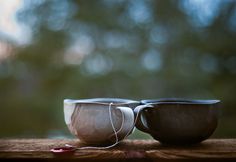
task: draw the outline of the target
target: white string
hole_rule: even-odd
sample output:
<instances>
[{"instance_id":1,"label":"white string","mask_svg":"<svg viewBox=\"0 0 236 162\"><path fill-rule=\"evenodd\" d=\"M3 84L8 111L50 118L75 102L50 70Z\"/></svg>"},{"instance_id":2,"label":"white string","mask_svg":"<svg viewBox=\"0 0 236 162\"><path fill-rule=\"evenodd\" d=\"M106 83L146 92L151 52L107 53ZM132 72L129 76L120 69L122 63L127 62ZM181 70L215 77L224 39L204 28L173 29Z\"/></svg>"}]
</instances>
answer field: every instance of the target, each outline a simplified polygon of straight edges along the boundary
<instances>
[{"instance_id":1,"label":"white string","mask_svg":"<svg viewBox=\"0 0 236 162\"><path fill-rule=\"evenodd\" d=\"M100 147L93 146L77 147L72 145L66 144L64 145L67 147L71 147L75 148L79 150L79 149L83 150L81 149L106 149L111 148L115 146L119 143L121 142L121 140L119 141L116 129L115 129L112 117L111 107L113 103L110 103L109 106L109 117L113 131L115 135L116 140L115 143L108 146L103 146L105 147L99 146ZM124 137L123 139L124 139L130 134L134 127L137 121L138 116L140 111L138 111L134 121L134 123L130 130L128 132ZM122 110L121 112L123 113Z\"/></svg>"}]
</instances>

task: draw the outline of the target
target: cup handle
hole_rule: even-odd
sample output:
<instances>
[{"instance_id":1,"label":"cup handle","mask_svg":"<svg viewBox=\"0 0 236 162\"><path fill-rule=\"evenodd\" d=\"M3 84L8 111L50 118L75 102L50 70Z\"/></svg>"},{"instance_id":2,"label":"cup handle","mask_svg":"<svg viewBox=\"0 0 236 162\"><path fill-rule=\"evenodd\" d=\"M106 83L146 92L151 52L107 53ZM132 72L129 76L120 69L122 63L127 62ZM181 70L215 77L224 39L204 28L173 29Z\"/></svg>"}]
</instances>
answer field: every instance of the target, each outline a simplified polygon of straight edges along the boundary
<instances>
[{"instance_id":1,"label":"cup handle","mask_svg":"<svg viewBox=\"0 0 236 162\"><path fill-rule=\"evenodd\" d=\"M145 108L152 107L154 106L151 105L140 105L138 106L134 109L135 117L136 115L135 120L136 118L135 124L136 122L135 126L140 130L147 133L151 133L150 129L144 124L143 123L141 119L142 112Z\"/></svg>"},{"instance_id":2,"label":"cup handle","mask_svg":"<svg viewBox=\"0 0 236 162\"><path fill-rule=\"evenodd\" d=\"M121 114L122 112L123 118L124 116L123 122L121 126L121 128L117 133L123 137L120 138L124 138L129 134L130 134L134 126L133 124L134 122L134 113L132 109L128 107L116 107L116 109L120 110Z\"/></svg>"}]
</instances>

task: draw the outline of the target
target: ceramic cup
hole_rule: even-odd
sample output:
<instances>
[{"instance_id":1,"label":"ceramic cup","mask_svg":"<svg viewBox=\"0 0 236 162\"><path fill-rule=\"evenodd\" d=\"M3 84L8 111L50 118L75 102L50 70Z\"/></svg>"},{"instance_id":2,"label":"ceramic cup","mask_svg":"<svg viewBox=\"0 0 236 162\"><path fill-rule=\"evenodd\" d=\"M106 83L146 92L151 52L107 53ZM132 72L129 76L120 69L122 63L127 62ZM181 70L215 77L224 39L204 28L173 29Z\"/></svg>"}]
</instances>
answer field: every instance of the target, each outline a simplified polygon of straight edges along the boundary
<instances>
[{"instance_id":1,"label":"ceramic cup","mask_svg":"<svg viewBox=\"0 0 236 162\"><path fill-rule=\"evenodd\" d=\"M139 130L143 131L150 134L153 138L165 144L175 144L179 145L183 144L193 144L198 143L210 137L216 128L218 119L218 109L220 101L218 100L196 100L174 99L161 99L157 100L142 100L141 103L145 104L149 104L154 107L139 107L134 110L136 114L138 114L136 126Z\"/></svg>"},{"instance_id":2,"label":"ceramic cup","mask_svg":"<svg viewBox=\"0 0 236 162\"><path fill-rule=\"evenodd\" d=\"M140 104L140 102L131 100L114 98L96 98L94 99L90 99L74 100L68 99L64 100L64 113L65 121L71 133L79 138L81 142L92 145L105 145L113 143L117 140L115 136L111 121L112 120L114 127L118 137L119 141L126 137L127 135L131 133L134 127L134 114L133 109L136 107L146 107Z\"/></svg>"}]
</instances>

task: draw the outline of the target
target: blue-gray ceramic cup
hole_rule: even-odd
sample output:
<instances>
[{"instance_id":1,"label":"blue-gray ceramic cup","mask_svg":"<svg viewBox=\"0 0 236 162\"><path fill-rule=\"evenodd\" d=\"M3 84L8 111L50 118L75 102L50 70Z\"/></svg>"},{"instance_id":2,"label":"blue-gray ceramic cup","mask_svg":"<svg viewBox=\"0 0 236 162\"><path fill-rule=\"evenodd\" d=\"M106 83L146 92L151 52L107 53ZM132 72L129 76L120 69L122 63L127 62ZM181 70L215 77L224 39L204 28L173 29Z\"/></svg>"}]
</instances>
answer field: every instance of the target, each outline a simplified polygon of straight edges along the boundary
<instances>
[{"instance_id":1,"label":"blue-gray ceramic cup","mask_svg":"<svg viewBox=\"0 0 236 162\"><path fill-rule=\"evenodd\" d=\"M81 142L86 144L93 145L105 145L114 143L123 139L131 133L134 128L134 121L135 117L134 114L133 109L137 107L144 107L144 105L140 105L140 102L126 99L112 98L95 98L91 99L82 99L78 100L66 99L64 101L64 113L65 121L71 133L80 139Z\"/></svg>"}]
</instances>

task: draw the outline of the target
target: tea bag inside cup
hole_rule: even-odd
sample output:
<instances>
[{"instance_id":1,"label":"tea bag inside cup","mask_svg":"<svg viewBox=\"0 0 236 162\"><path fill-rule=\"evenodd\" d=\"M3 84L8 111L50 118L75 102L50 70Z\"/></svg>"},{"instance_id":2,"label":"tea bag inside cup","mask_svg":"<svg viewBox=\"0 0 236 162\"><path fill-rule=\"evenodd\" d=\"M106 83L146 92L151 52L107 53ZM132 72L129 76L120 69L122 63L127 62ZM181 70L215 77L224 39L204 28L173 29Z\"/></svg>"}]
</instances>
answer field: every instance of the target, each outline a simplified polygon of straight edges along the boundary
<instances>
[{"instance_id":1,"label":"tea bag inside cup","mask_svg":"<svg viewBox=\"0 0 236 162\"><path fill-rule=\"evenodd\" d=\"M79 104L78 104L75 109L71 117L71 121L70 128L71 126L73 132L78 136L81 141L87 141L84 143L93 144L100 144L113 143L114 141L107 142L111 139L106 139L109 137L113 136L114 134L111 123L109 115L108 106L105 110L103 105ZM121 128L123 123L122 112L111 107L111 116L114 126L116 132L118 133Z\"/></svg>"}]
</instances>

